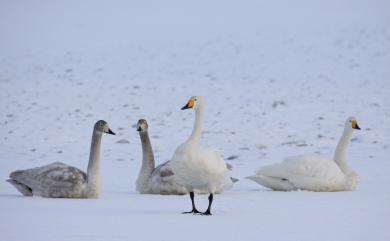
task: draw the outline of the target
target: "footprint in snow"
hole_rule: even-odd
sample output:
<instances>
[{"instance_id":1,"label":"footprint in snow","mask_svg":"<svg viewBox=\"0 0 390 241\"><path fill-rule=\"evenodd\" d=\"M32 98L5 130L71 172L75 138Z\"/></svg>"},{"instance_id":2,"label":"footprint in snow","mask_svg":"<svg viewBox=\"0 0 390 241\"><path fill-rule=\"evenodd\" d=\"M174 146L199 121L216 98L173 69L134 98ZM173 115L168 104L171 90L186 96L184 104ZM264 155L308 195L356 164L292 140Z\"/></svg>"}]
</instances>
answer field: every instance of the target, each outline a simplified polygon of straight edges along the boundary
<instances>
[{"instance_id":1,"label":"footprint in snow","mask_svg":"<svg viewBox=\"0 0 390 241\"><path fill-rule=\"evenodd\" d=\"M238 149L243 150L250 150L250 148L246 147L241 147Z\"/></svg>"},{"instance_id":2,"label":"footprint in snow","mask_svg":"<svg viewBox=\"0 0 390 241\"><path fill-rule=\"evenodd\" d=\"M120 139L122 140L118 140L116 143L122 144L126 144L131 143L129 141L125 139Z\"/></svg>"},{"instance_id":3,"label":"footprint in snow","mask_svg":"<svg viewBox=\"0 0 390 241\"><path fill-rule=\"evenodd\" d=\"M267 148L267 146L262 144L257 144L256 147L257 149L262 150Z\"/></svg>"},{"instance_id":4,"label":"footprint in snow","mask_svg":"<svg viewBox=\"0 0 390 241\"><path fill-rule=\"evenodd\" d=\"M226 158L228 160L233 160L238 158L240 156L236 155L232 155Z\"/></svg>"}]
</instances>

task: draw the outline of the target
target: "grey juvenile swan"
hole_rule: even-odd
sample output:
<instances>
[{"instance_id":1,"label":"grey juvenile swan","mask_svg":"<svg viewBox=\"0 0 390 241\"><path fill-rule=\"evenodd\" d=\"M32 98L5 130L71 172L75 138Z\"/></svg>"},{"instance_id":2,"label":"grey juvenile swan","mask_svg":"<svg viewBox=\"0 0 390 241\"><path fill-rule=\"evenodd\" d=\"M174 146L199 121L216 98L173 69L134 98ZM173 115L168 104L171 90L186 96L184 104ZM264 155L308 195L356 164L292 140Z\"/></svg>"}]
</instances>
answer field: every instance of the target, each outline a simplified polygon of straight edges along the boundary
<instances>
[{"instance_id":1,"label":"grey juvenile swan","mask_svg":"<svg viewBox=\"0 0 390 241\"><path fill-rule=\"evenodd\" d=\"M25 170L20 170L12 172L8 181L19 191L25 196L39 196L51 198L97 198L100 193L100 176L99 171L100 153L100 149L102 134L105 133L115 135L114 131L111 131L106 121L100 119L94 126L91 145L89 162L87 172L87 174L77 168L58 162L43 166Z\"/></svg>"},{"instance_id":2,"label":"grey juvenile swan","mask_svg":"<svg viewBox=\"0 0 390 241\"><path fill-rule=\"evenodd\" d=\"M155 161L151 144L148 132L148 125L146 120L140 119L137 126L137 130L140 136L142 147L142 164L136 184L136 188L140 193L145 194L154 194L177 195L182 195L188 193L185 187L179 182L171 169L169 161L159 165L155 169Z\"/></svg>"}]
</instances>

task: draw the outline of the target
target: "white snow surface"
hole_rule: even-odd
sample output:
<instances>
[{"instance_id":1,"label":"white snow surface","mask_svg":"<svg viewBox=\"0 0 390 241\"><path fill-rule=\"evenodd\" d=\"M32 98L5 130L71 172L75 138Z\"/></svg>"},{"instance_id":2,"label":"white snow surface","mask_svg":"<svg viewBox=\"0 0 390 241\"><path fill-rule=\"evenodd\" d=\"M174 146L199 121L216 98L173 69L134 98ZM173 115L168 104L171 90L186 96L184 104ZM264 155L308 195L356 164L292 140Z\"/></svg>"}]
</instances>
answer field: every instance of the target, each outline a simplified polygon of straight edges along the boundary
<instances>
[{"instance_id":1,"label":"white snow surface","mask_svg":"<svg viewBox=\"0 0 390 241\"><path fill-rule=\"evenodd\" d=\"M269 1L178 1L75 1L23 1L1 0L0 7L0 241L123 240L215 240L380 241L390 240L390 150L390 2L385 0ZM188 137L193 126L194 112L179 110L193 94L201 96L206 100L203 145L215 147L227 158L234 155L239 157L228 161L234 168L231 175L241 180L230 190L215 197L211 216L184 215L180 212L191 210L189 196L140 195L135 190L135 183L141 163L141 146L135 126L139 118L147 119L157 164L170 159L176 147ZM282 161L285 156L315 153L332 157L346 118L355 115L362 130L355 132L349 147L349 164L361 177L356 191L328 193L270 191L243 177L253 174L258 167ZM93 124L100 119L106 120L118 136L103 135L101 162L103 185L101 198L89 200L30 198L24 197L5 181L12 170L29 168L60 161L86 170ZM205 211L207 205L207 195L196 196L198 208Z\"/></svg>"}]
</instances>

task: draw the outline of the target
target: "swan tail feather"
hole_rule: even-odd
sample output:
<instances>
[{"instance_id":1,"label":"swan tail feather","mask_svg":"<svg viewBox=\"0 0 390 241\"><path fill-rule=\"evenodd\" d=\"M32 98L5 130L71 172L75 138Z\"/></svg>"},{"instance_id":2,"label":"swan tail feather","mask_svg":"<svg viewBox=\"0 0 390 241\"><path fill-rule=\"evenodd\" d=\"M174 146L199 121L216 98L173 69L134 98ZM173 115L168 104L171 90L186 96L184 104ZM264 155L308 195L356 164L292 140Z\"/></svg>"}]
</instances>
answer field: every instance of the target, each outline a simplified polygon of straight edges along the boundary
<instances>
[{"instance_id":1,"label":"swan tail feather","mask_svg":"<svg viewBox=\"0 0 390 241\"><path fill-rule=\"evenodd\" d=\"M230 177L231 181L234 183L235 183L239 181L239 179L232 177Z\"/></svg>"},{"instance_id":2,"label":"swan tail feather","mask_svg":"<svg viewBox=\"0 0 390 241\"><path fill-rule=\"evenodd\" d=\"M19 182L13 179L8 179L7 182L9 182L11 184L20 192L25 196L33 196L33 193L31 188L26 185Z\"/></svg>"},{"instance_id":3,"label":"swan tail feather","mask_svg":"<svg viewBox=\"0 0 390 241\"><path fill-rule=\"evenodd\" d=\"M288 191L297 190L297 188L287 179L283 178L266 176L262 175L256 175L252 176L249 176L245 178L253 181L265 187L278 191Z\"/></svg>"},{"instance_id":4,"label":"swan tail feather","mask_svg":"<svg viewBox=\"0 0 390 241\"><path fill-rule=\"evenodd\" d=\"M10 179L16 180L17 179L24 174L25 170L16 170L18 171L14 171L9 175Z\"/></svg>"}]
</instances>

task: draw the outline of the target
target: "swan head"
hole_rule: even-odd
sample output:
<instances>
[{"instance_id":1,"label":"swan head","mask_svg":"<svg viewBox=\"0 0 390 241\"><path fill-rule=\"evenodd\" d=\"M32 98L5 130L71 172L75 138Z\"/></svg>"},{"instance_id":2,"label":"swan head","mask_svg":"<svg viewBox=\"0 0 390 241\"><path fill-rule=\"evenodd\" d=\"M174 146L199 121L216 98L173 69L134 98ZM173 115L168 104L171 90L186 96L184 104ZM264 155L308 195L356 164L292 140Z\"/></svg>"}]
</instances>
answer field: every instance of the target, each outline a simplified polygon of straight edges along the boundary
<instances>
[{"instance_id":1,"label":"swan head","mask_svg":"<svg viewBox=\"0 0 390 241\"><path fill-rule=\"evenodd\" d=\"M146 120L144 119L140 119L139 121L138 119L137 130L139 132L147 132L148 130L148 125Z\"/></svg>"},{"instance_id":2,"label":"swan head","mask_svg":"<svg viewBox=\"0 0 390 241\"><path fill-rule=\"evenodd\" d=\"M115 134L109 127L107 122L103 120L100 120L96 122L94 126L94 130L98 132L99 133L105 133L113 135L115 135Z\"/></svg>"},{"instance_id":3,"label":"swan head","mask_svg":"<svg viewBox=\"0 0 390 241\"><path fill-rule=\"evenodd\" d=\"M194 96L190 98L185 106L182 107L181 110L189 109L193 109L197 110L199 108L204 105L204 100L200 97L198 96Z\"/></svg>"},{"instance_id":4,"label":"swan head","mask_svg":"<svg viewBox=\"0 0 390 241\"><path fill-rule=\"evenodd\" d=\"M346 120L345 128L349 130L354 130L352 129L361 130L361 128L359 126L355 117L348 117L347 122Z\"/></svg>"}]
</instances>

